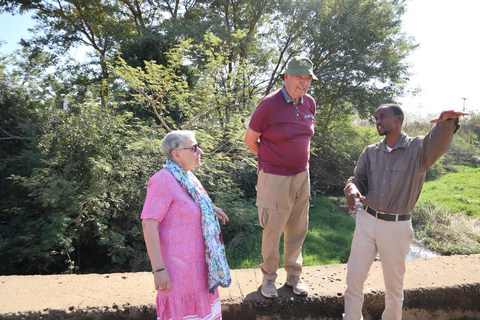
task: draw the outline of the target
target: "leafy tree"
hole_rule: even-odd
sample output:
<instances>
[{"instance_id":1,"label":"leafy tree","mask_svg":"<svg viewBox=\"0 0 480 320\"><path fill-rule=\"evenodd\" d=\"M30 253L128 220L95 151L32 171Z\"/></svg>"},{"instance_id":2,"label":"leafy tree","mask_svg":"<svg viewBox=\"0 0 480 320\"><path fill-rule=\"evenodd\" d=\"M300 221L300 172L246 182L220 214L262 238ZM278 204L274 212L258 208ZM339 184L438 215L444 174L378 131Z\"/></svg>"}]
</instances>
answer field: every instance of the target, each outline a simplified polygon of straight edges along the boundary
<instances>
[{"instance_id":1,"label":"leafy tree","mask_svg":"<svg viewBox=\"0 0 480 320\"><path fill-rule=\"evenodd\" d=\"M188 39L166 54L169 58L169 64L165 66L159 65L152 61L145 63L145 70L128 66L121 58L116 66L112 66L114 73L122 78L128 86L132 87L137 93L136 98L152 109L166 131L174 129L187 129L197 131L197 139L202 142L202 147L206 155L205 165L196 170L202 182L215 200L234 208L232 215L240 219L242 197L252 198L254 194L255 161L251 158L249 152L243 143L244 128L243 124L254 103L251 99L243 102L250 108L238 108L234 114L227 116L228 108L224 107L232 101L236 101L234 94L225 90L229 81L239 82L238 77L244 77L241 72L224 75L228 61L224 58L228 54L228 46L212 34L208 32L205 36L205 45L195 47ZM189 86L186 77L176 72L184 67L183 62L196 62L190 53L194 51L202 51L205 62L198 67L193 63L189 63L189 74L192 79L196 79L195 84ZM236 172L236 168L243 168L241 172ZM231 219L233 227L236 219ZM221 48L227 48L224 52Z\"/></svg>"},{"instance_id":2,"label":"leafy tree","mask_svg":"<svg viewBox=\"0 0 480 320\"><path fill-rule=\"evenodd\" d=\"M39 143L41 150L41 163L30 176L13 176L15 182L30 192L24 204L4 210L10 218L9 229L17 236L9 238L7 230L2 230L2 272L43 273L70 271L109 270L134 269L132 258L143 244L138 216L144 196L144 186L153 167L158 166L157 162L152 160L151 155L159 152L158 142L151 139L159 133L141 125L128 114L117 114L113 106L106 110L95 104L89 104L69 115L60 113L53 117ZM144 154L139 152L139 142L154 141L149 147L153 149Z\"/></svg>"},{"instance_id":3,"label":"leafy tree","mask_svg":"<svg viewBox=\"0 0 480 320\"><path fill-rule=\"evenodd\" d=\"M95 80L98 88L98 95L102 100L103 106L109 93L109 73L105 59L114 52L114 48L120 43L122 39L138 36L141 31L146 29L146 20L142 15L144 6L152 4L150 2L132 1L111 1L107 0L101 1L92 0L30 1L18 0L16 1L0 1L0 8L11 13L32 11L37 22L36 30L41 30L30 43L39 47L47 46L59 56L63 56L71 47L85 46L93 51L91 55L100 70L90 69L96 73L90 80Z\"/></svg>"},{"instance_id":4,"label":"leafy tree","mask_svg":"<svg viewBox=\"0 0 480 320\"><path fill-rule=\"evenodd\" d=\"M336 116L350 113L352 109L357 110L362 118L368 116L382 103L393 100L397 96L401 94L408 79L408 66L406 62L406 57L415 47L409 37L401 32L401 17L405 9L402 1L339 1L327 0L320 2L313 1L309 5L314 14L313 18L309 19L306 28L306 42L309 49L308 53L315 62L315 71L320 80L315 84L313 93L319 106L319 120L317 124L319 131L323 133L329 129L330 124L335 122Z\"/></svg>"},{"instance_id":5,"label":"leafy tree","mask_svg":"<svg viewBox=\"0 0 480 320\"><path fill-rule=\"evenodd\" d=\"M38 164L37 149L35 145L44 125L49 106L54 104L54 96L50 91L52 81L42 71L50 66L50 56L42 52L24 47L11 55L0 58L0 200L0 210L13 205L24 200L24 190L15 188L9 178L11 174L17 174L28 175Z\"/></svg>"},{"instance_id":6,"label":"leafy tree","mask_svg":"<svg viewBox=\"0 0 480 320\"><path fill-rule=\"evenodd\" d=\"M115 73L124 80L126 84L137 92L135 96L139 105L143 103L151 108L156 118L167 131L178 128L185 129L193 128L202 119L214 119L223 118L223 128L229 121L227 104L237 103L233 93L226 88L232 87L231 82L240 82L239 78L243 79L244 74L240 72L225 74L225 68L229 61L225 59L228 54L228 45L223 42L211 33L207 33L204 38L205 44L193 46L190 40L184 41L167 53L168 61L167 65L160 65L153 61L145 62L145 70L139 67L135 68L128 65L125 60L119 58L117 65L112 67ZM183 62L187 61L198 62L198 57L190 55L193 50L203 52L203 61L199 64L193 64L189 67ZM191 79L196 80L190 85L186 76L179 71L187 68ZM253 105L248 98L243 101L250 109ZM243 108L235 108L240 113Z\"/></svg>"}]
</instances>

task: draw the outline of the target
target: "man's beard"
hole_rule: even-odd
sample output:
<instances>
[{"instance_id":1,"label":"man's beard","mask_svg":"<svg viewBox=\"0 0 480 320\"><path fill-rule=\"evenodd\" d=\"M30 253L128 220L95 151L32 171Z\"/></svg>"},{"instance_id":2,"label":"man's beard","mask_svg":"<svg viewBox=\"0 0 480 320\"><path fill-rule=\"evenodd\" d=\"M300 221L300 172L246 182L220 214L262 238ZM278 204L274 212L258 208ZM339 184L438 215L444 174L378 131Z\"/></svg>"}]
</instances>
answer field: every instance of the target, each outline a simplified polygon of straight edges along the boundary
<instances>
[{"instance_id":1,"label":"man's beard","mask_svg":"<svg viewBox=\"0 0 480 320\"><path fill-rule=\"evenodd\" d=\"M378 134L380 135L378 136L383 136L388 134L389 132L390 131L386 130L384 126L382 126L380 127L384 130L381 132L377 129Z\"/></svg>"}]
</instances>

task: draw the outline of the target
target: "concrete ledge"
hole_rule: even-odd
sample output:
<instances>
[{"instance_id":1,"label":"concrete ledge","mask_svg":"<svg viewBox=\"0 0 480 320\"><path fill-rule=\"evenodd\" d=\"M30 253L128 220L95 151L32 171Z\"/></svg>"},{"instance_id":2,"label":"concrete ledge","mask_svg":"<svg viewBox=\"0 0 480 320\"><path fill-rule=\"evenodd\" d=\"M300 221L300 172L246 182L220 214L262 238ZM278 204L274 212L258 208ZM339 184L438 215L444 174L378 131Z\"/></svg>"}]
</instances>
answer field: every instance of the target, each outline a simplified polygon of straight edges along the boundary
<instances>
[{"instance_id":1,"label":"concrete ledge","mask_svg":"<svg viewBox=\"0 0 480 320\"><path fill-rule=\"evenodd\" d=\"M127 319L155 319L155 293L153 287L151 274L144 272L139 273L31 276L0 276L0 319L90 319L94 320ZM279 289L279 299L265 299L259 292L262 276L260 271L256 269L232 270L232 285L228 288L221 288L223 319L340 319L343 311L343 295L345 288L346 265L304 267L303 279L309 286L311 291L308 297L296 297L289 288L283 287L285 276L283 269L279 270L277 285ZM471 255L408 260L405 284L405 299L403 319L447 320L458 319L467 320L480 319L480 255ZM366 319L380 319L384 304L384 286L380 262L374 262L365 286L364 315Z\"/></svg>"}]
</instances>

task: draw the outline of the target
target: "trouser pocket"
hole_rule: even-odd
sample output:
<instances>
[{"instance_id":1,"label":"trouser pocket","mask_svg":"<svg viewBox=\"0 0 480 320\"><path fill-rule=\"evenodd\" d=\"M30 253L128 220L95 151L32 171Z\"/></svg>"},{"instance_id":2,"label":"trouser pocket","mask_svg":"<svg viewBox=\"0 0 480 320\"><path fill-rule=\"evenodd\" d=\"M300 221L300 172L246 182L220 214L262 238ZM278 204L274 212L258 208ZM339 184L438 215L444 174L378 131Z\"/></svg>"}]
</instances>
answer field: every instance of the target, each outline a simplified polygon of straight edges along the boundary
<instances>
[{"instance_id":1,"label":"trouser pocket","mask_svg":"<svg viewBox=\"0 0 480 320\"><path fill-rule=\"evenodd\" d=\"M270 217L273 213L274 215L277 210L277 202L272 200L257 198L256 203L257 208L258 206L259 223L262 228L272 227L276 227L271 225L275 219L270 219Z\"/></svg>"}]
</instances>

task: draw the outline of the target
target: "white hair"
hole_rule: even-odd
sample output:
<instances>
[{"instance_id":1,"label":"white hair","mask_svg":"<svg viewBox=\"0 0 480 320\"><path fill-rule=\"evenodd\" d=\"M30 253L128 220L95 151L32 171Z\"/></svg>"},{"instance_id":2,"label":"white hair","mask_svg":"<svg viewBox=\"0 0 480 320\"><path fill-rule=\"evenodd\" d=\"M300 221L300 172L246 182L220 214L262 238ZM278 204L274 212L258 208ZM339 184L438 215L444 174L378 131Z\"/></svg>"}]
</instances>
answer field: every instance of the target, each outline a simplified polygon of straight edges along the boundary
<instances>
[{"instance_id":1,"label":"white hair","mask_svg":"<svg viewBox=\"0 0 480 320\"><path fill-rule=\"evenodd\" d=\"M186 141L189 137L191 140L195 140L195 132L186 130L175 130L167 134L163 140L162 145L163 151L168 159L173 160L172 151L175 150L182 150L185 146Z\"/></svg>"}]
</instances>

